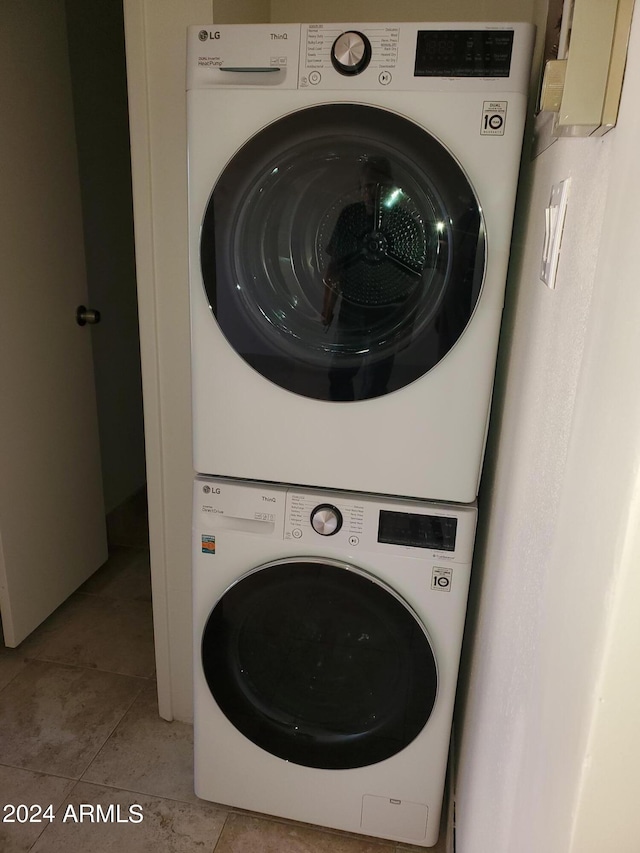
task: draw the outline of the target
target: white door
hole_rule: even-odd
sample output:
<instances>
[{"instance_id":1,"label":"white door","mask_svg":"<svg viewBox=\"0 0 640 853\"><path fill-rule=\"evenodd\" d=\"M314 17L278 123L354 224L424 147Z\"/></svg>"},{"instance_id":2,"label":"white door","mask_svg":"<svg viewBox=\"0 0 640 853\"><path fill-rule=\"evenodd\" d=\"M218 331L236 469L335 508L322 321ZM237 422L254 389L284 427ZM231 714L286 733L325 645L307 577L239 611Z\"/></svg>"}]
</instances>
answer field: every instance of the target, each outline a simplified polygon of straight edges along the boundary
<instances>
[{"instance_id":1,"label":"white door","mask_svg":"<svg viewBox=\"0 0 640 853\"><path fill-rule=\"evenodd\" d=\"M64 8L64 0L4 0L0 5L0 219L0 602L5 644L15 647L107 559L107 550L91 346L92 327L76 325L76 307L87 302L80 194Z\"/></svg>"}]
</instances>

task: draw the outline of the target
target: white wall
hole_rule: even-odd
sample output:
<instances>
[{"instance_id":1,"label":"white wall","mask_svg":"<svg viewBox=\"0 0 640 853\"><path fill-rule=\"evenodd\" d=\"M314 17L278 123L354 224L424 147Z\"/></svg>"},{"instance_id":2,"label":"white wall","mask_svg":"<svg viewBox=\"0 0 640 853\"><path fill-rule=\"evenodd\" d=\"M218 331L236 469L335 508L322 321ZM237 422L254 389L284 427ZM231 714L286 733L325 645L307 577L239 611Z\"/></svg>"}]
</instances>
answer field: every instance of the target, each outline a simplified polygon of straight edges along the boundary
<instances>
[{"instance_id":1,"label":"white wall","mask_svg":"<svg viewBox=\"0 0 640 853\"><path fill-rule=\"evenodd\" d=\"M189 719L192 712L191 590L191 500L192 476L187 231L186 130L185 103L186 28L190 23L212 23L211 0L124 0L131 140L135 230L149 504L149 526L153 587L154 626L160 714L166 718Z\"/></svg>"},{"instance_id":2,"label":"white wall","mask_svg":"<svg viewBox=\"0 0 640 853\"><path fill-rule=\"evenodd\" d=\"M491 435L481 496L481 519L465 671L468 684L462 705L457 795L457 853L582 853L604 849L638 850L637 808L631 801L633 759L640 759L637 730L638 688L633 674L640 635L640 602L635 592L638 551L638 475L640 455L640 395L638 387L640 297L637 285L640 172L637 155L640 122L636 107L640 93L640 21L636 16L618 128L602 139L560 139L528 168L520 201ZM570 176L572 182L556 291L550 292L538 279L544 211L552 183Z\"/></svg>"}]
</instances>

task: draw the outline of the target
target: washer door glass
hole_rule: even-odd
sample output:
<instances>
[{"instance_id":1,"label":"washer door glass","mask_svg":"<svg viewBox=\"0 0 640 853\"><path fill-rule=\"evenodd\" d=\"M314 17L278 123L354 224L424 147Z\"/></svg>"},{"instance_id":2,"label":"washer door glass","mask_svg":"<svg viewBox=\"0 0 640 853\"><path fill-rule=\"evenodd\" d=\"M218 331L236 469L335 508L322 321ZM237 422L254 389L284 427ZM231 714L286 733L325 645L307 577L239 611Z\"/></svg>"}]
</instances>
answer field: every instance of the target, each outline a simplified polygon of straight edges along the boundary
<instances>
[{"instance_id":1,"label":"washer door glass","mask_svg":"<svg viewBox=\"0 0 640 853\"><path fill-rule=\"evenodd\" d=\"M420 733L431 715L437 692L437 667L425 628L411 608L390 589L367 574L342 563L307 559L300 561L279 561L259 568L240 579L221 598L209 616L202 639L202 666L213 697L232 724L254 743L274 755L300 765L329 769L362 767L379 762L401 751Z\"/></svg>"},{"instance_id":2,"label":"washer door glass","mask_svg":"<svg viewBox=\"0 0 640 853\"><path fill-rule=\"evenodd\" d=\"M452 348L468 324L480 295L486 265L483 219L475 194L459 164L440 142L412 122L386 110L354 104L335 104L306 108L272 123L249 140L228 163L213 191L204 218L201 237L201 267L208 300L224 335L239 355L260 374L289 391L321 400L350 401L377 397L406 386L433 368Z\"/></svg>"}]
</instances>

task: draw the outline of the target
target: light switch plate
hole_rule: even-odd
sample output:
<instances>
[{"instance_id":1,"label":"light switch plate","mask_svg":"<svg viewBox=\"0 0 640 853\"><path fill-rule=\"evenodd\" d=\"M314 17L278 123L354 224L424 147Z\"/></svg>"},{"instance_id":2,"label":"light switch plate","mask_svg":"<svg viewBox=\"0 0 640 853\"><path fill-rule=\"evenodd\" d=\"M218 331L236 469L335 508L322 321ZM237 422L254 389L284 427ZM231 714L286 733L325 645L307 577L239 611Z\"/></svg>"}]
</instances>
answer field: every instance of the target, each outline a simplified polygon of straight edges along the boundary
<instances>
[{"instance_id":1,"label":"light switch plate","mask_svg":"<svg viewBox=\"0 0 640 853\"><path fill-rule=\"evenodd\" d=\"M545 210L545 231L540 278L550 289L554 289L560 253L570 182L570 177L552 186L549 204Z\"/></svg>"}]
</instances>

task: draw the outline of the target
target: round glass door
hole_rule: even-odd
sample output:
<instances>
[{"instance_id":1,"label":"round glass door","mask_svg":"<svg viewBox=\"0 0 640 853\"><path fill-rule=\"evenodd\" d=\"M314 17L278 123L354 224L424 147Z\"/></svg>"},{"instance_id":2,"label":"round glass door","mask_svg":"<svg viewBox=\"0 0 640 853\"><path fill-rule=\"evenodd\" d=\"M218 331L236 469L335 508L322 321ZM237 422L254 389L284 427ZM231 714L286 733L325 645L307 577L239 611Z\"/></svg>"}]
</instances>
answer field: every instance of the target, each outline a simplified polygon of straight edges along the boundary
<instances>
[{"instance_id":1,"label":"round glass door","mask_svg":"<svg viewBox=\"0 0 640 853\"><path fill-rule=\"evenodd\" d=\"M412 122L386 110L354 104L334 104L307 108L279 119L255 135L230 160L214 188L202 223L201 264L206 294L220 328L236 352L261 375L288 390L312 398L345 402L377 397L406 386L433 368L456 343L470 320L480 294L485 268L485 242L482 216L475 194L459 164L441 143Z\"/></svg>"},{"instance_id":2,"label":"round glass door","mask_svg":"<svg viewBox=\"0 0 640 853\"><path fill-rule=\"evenodd\" d=\"M275 562L254 570L230 587L211 611L202 639L202 665L211 694L232 724L256 745L281 758L304 766L335 769L353 768L374 764L401 751L420 733L430 717L437 694L437 666L426 631L416 614L388 587L353 567L330 561L307 559Z\"/></svg>"}]
</instances>

